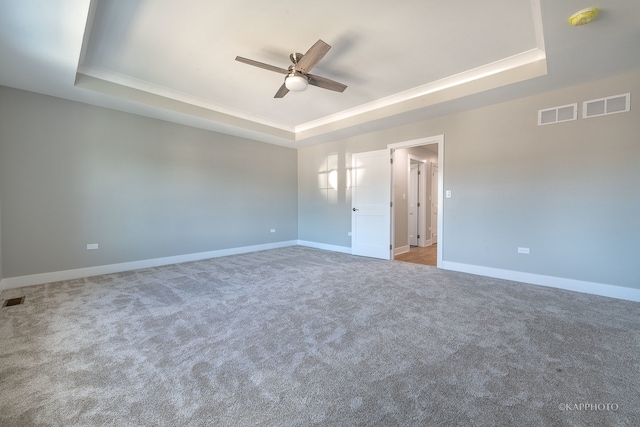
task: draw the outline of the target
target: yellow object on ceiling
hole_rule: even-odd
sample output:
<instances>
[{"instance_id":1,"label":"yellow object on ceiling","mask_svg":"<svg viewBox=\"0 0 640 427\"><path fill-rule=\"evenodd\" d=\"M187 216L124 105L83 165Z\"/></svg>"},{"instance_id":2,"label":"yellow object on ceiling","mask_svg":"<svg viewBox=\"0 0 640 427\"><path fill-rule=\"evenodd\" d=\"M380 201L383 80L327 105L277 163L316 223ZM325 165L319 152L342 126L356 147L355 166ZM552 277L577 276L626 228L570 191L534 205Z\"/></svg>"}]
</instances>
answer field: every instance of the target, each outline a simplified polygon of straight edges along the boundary
<instances>
[{"instance_id":1,"label":"yellow object on ceiling","mask_svg":"<svg viewBox=\"0 0 640 427\"><path fill-rule=\"evenodd\" d=\"M568 20L569 24L573 26L579 26L587 24L591 22L599 13L599 9L594 7L590 7L592 8L587 8L579 11L572 15Z\"/></svg>"}]
</instances>

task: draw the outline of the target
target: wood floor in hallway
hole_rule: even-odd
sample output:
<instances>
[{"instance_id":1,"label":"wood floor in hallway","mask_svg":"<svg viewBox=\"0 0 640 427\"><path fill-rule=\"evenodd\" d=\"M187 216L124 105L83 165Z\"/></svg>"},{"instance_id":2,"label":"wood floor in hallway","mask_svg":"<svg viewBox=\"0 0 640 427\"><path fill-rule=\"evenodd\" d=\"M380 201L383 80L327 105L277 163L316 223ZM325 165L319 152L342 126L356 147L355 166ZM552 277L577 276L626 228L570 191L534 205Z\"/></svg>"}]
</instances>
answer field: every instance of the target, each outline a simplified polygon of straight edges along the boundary
<instances>
[{"instance_id":1,"label":"wood floor in hallway","mask_svg":"<svg viewBox=\"0 0 640 427\"><path fill-rule=\"evenodd\" d=\"M412 246L409 252L394 256L394 260L400 261L421 264L435 266L437 266L437 244L423 247Z\"/></svg>"}]
</instances>

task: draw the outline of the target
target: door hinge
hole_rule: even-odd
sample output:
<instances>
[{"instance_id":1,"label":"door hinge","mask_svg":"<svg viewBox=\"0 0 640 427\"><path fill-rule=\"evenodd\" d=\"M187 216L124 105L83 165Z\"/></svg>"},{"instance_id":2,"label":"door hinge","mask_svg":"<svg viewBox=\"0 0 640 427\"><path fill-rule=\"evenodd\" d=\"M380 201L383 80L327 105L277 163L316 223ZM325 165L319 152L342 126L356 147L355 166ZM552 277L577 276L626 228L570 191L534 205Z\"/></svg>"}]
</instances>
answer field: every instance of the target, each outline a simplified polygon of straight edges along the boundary
<instances>
[{"instance_id":1,"label":"door hinge","mask_svg":"<svg viewBox=\"0 0 640 427\"><path fill-rule=\"evenodd\" d=\"M420 239L420 235L417 235L417 238Z\"/></svg>"},{"instance_id":2,"label":"door hinge","mask_svg":"<svg viewBox=\"0 0 640 427\"><path fill-rule=\"evenodd\" d=\"M420 203L418 201L417 206L418 207L420 207Z\"/></svg>"},{"instance_id":3,"label":"door hinge","mask_svg":"<svg viewBox=\"0 0 640 427\"><path fill-rule=\"evenodd\" d=\"M390 250L392 250L393 249L391 243L390 246Z\"/></svg>"},{"instance_id":4,"label":"door hinge","mask_svg":"<svg viewBox=\"0 0 640 427\"><path fill-rule=\"evenodd\" d=\"M390 164L393 164L393 158L390 158Z\"/></svg>"}]
</instances>

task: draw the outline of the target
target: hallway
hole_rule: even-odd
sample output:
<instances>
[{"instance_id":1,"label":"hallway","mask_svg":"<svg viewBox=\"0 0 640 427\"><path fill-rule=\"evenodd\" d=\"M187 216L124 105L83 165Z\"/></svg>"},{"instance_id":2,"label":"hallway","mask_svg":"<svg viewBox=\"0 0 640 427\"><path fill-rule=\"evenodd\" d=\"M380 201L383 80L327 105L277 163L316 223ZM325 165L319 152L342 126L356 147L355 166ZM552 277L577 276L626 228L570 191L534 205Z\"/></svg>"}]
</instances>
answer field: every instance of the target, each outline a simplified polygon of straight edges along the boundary
<instances>
[{"instance_id":1,"label":"hallway","mask_svg":"<svg viewBox=\"0 0 640 427\"><path fill-rule=\"evenodd\" d=\"M423 247L412 246L408 252L395 256L394 260L413 263L428 265L433 266L437 266L437 243L429 246Z\"/></svg>"}]
</instances>

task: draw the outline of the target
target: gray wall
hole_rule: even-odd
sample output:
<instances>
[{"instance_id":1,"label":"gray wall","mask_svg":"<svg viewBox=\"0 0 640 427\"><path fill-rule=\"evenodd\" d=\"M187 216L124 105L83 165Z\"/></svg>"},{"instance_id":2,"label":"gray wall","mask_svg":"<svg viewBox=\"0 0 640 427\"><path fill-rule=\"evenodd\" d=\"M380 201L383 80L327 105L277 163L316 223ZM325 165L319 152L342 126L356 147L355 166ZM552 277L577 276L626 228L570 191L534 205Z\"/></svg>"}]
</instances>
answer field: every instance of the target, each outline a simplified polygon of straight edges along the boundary
<instances>
[{"instance_id":1,"label":"gray wall","mask_svg":"<svg viewBox=\"0 0 640 427\"><path fill-rule=\"evenodd\" d=\"M304 227L299 227L298 234L300 240L348 247L350 247L352 238L347 235L351 230L351 215L345 215L345 209L350 209L351 203L351 195L346 184L346 174L347 168L351 161L341 144L328 143L309 147L303 151L307 155L298 158L298 170L305 171L298 174L298 213L300 218L304 218ZM333 188L329 181L329 174L335 170L337 174L337 189Z\"/></svg>"},{"instance_id":2,"label":"gray wall","mask_svg":"<svg viewBox=\"0 0 640 427\"><path fill-rule=\"evenodd\" d=\"M349 229L351 199L346 196L334 203L327 202L318 187L316 177L319 165L331 154L347 160L354 153L383 148L388 144L441 134L445 135L444 188L452 191L453 197L445 200L442 211L444 216L443 257L445 261L635 288L640 288L640 264L636 261L640 250L640 192L637 188L640 178L640 71L617 77L421 122L393 129L299 150L299 238L350 247L346 234ZM632 92L631 112L537 127L537 110L619 94ZM517 247L530 247L531 255L517 254Z\"/></svg>"},{"instance_id":3,"label":"gray wall","mask_svg":"<svg viewBox=\"0 0 640 427\"><path fill-rule=\"evenodd\" d=\"M349 248L351 194L345 184L352 153L383 148L392 143L445 133L444 188L453 191L453 199L445 199L443 247L446 261L594 282L640 288L640 268L636 259L640 251L640 167L640 106L632 94L632 112L537 127L536 110L627 92L640 93L640 72L626 75L317 146L293 150L17 90L0 87L0 217L2 277L10 277L298 239ZM517 255L517 246L531 247L531 255ZM328 183L328 174L337 171L336 189ZM99 251L85 251L86 243L100 243Z\"/></svg>"},{"instance_id":4,"label":"gray wall","mask_svg":"<svg viewBox=\"0 0 640 427\"><path fill-rule=\"evenodd\" d=\"M1 282L4 277L3 272L3 267L2 246L2 217L1 215L2 209L1 198L2 200L1 193L0 191L0 281ZM0 282L0 290L1 292L2 288L2 287ZM0 172L0 177L1 175L1 170Z\"/></svg>"},{"instance_id":5,"label":"gray wall","mask_svg":"<svg viewBox=\"0 0 640 427\"><path fill-rule=\"evenodd\" d=\"M5 278L277 242L297 239L297 154L294 150L32 93L0 87L0 177L2 248L2 273ZM99 243L99 251L86 251L87 243Z\"/></svg>"}]
</instances>

